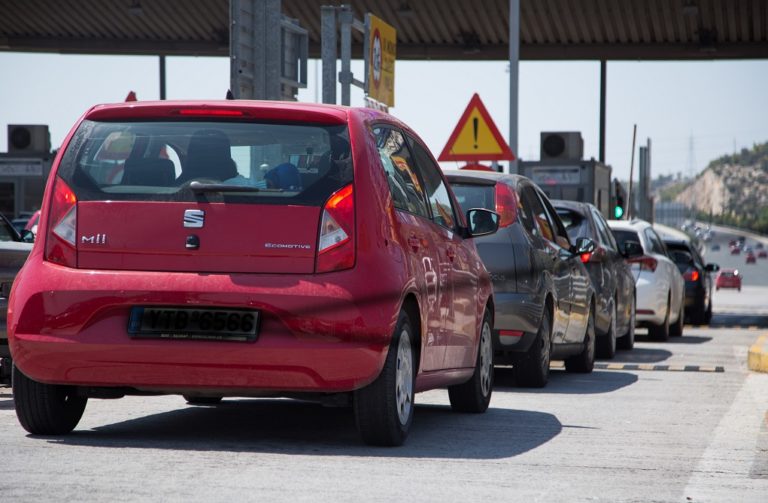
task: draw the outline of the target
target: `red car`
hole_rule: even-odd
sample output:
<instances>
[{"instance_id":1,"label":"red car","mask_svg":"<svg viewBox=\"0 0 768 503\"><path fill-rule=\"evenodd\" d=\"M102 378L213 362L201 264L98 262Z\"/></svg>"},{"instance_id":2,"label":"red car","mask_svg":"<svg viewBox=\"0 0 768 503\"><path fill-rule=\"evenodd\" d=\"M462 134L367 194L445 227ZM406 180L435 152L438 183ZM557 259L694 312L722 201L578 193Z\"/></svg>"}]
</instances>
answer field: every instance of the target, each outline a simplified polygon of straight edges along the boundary
<instances>
[{"instance_id":1,"label":"red car","mask_svg":"<svg viewBox=\"0 0 768 503\"><path fill-rule=\"evenodd\" d=\"M747 264L755 264L756 262L756 256L753 251L748 251L745 257L746 263Z\"/></svg>"},{"instance_id":2,"label":"red car","mask_svg":"<svg viewBox=\"0 0 768 503\"><path fill-rule=\"evenodd\" d=\"M764 249L760 249L757 254L757 257L760 258L768 258L768 251L767 251Z\"/></svg>"},{"instance_id":3,"label":"red car","mask_svg":"<svg viewBox=\"0 0 768 503\"><path fill-rule=\"evenodd\" d=\"M741 248L737 245L732 245L730 249L730 254L733 255L740 255L741 251Z\"/></svg>"},{"instance_id":4,"label":"red car","mask_svg":"<svg viewBox=\"0 0 768 503\"><path fill-rule=\"evenodd\" d=\"M721 269L718 273L716 279L716 290L723 288L734 288L740 291L742 282L741 275L737 269Z\"/></svg>"},{"instance_id":5,"label":"red car","mask_svg":"<svg viewBox=\"0 0 768 503\"><path fill-rule=\"evenodd\" d=\"M487 210L469 210L465 218L431 153L415 133L391 116L371 110L294 103L227 101L223 102L153 102L96 106L87 112L69 134L55 160L44 198L38 241L13 288L8 311L10 345L16 366L13 379L16 412L23 427L33 434L63 434L75 429L89 397L118 398L128 394L181 394L192 404L214 404L229 396L289 396L352 404L362 438L373 445L402 444L413 420L415 392L447 386L454 410L483 413L490 402L493 378L491 330L494 314L491 283L471 238L496 232L499 215Z\"/></svg>"}]
</instances>

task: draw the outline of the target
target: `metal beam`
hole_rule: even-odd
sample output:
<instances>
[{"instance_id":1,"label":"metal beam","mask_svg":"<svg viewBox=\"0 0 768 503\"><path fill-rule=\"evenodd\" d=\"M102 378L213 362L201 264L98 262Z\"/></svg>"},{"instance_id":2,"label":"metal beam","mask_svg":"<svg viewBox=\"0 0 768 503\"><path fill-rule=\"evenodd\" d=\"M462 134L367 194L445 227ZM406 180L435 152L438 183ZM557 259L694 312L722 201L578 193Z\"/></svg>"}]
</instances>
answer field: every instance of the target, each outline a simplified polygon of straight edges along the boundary
<instances>
[{"instance_id":1,"label":"metal beam","mask_svg":"<svg viewBox=\"0 0 768 503\"><path fill-rule=\"evenodd\" d=\"M509 62L509 119L510 123L509 138L509 146L516 158L519 156L518 147L518 118L519 110L518 106L519 88L520 30L520 0L509 0ZM518 172L518 159L509 162L509 172L514 174Z\"/></svg>"},{"instance_id":2,"label":"metal beam","mask_svg":"<svg viewBox=\"0 0 768 503\"><path fill-rule=\"evenodd\" d=\"M320 53L322 61L322 102L328 104L336 104L336 77L337 51L336 28L336 7L325 5L321 7L321 49ZM312 49L310 45L310 54L312 54Z\"/></svg>"},{"instance_id":3,"label":"metal beam","mask_svg":"<svg viewBox=\"0 0 768 503\"><path fill-rule=\"evenodd\" d=\"M165 55L159 55L159 83L160 87L159 92L159 100L166 100L166 62Z\"/></svg>"},{"instance_id":4,"label":"metal beam","mask_svg":"<svg viewBox=\"0 0 768 503\"><path fill-rule=\"evenodd\" d=\"M606 120L606 72L607 66L605 60L600 60L600 103L599 146L599 160L601 163L605 163L605 138L606 130L605 126Z\"/></svg>"}]
</instances>

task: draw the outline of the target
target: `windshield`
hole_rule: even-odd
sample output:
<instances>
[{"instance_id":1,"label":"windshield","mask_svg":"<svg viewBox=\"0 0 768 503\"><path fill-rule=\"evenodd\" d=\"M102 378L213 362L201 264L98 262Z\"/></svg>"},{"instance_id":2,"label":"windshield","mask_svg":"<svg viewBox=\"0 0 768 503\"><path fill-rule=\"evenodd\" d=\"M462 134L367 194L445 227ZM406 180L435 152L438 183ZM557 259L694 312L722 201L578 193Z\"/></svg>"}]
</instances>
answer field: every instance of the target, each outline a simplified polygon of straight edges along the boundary
<instances>
[{"instance_id":1,"label":"windshield","mask_svg":"<svg viewBox=\"0 0 768 503\"><path fill-rule=\"evenodd\" d=\"M237 122L165 121L139 122L105 122L83 121L67 150L58 173L74 190L79 200L194 201L198 200L269 204L322 205L331 194L353 180L347 126ZM206 190L192 190L204 183ZM227 190L217 191L215 186L224 186Z\"/></svg>"}]
</instances>

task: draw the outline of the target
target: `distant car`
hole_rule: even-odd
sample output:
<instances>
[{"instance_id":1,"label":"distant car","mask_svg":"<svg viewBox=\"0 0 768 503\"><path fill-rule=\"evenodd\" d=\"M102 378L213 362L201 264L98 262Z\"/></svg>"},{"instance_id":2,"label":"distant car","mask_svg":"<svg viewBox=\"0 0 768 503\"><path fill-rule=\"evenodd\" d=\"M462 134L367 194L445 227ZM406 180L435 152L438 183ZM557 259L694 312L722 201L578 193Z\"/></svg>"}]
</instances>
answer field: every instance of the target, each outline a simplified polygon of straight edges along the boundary
<instances>
[{"instance_id":1,"label":"distant car","mask_svg":"<svg viewBox=\"0 0 768 503\"><path fill-rule=\"evenodd\" d=\"M540 388L548 382L550 359L563 359L568 372L591 372L594 364L595 346L595 316L597 304L589 274L580 257L595 250L595 243L589 239L579 239L573 244L559 216L542 190L528 178L516 175L466 170L445 172L462 209L483 208L494 210L500 215L500 230L495 234L474 240L493 282L495 307L494 341L495 363L513 366L517 384Z\"/></svg>"},{"instance_id":2,"label":"distant car","mask_svg":"<svg viewBox=\"0 0 768 503\"><path fill-rule=\"evenodd\" d=\"M10 354L7 335L7 313L8 299L13 282L17 273L24 263L33 246L30 242L24 242L16 229L6 217L0 214L0 356L3 360L0 366L0 382L9 383L10 373Z\"/></svg>"},{"instance_id":3,"label":"distant car","mask_svg":"<svg viewBox=\"0 0 768 503\"><path fill-rule=\"evenodd\" d=\"M752 252L751 251L746 253L745 260L746 264L754 264L757 262L756 259L756 255Z\"/></svg>"},{"instance_id":4,"label":"distant car","mask_svg":"<svg viewBox=\"0 0 768 503\"><path fill-rule=\"evenodd\" d=\"M730 248L730 254L733 255L740 255L741 251L741 248L737 245L732 245Z\"/></svg>"},{"instance_id":5,"label":"distant car","mask_svg":"<svg viewBox=\"0 0 768 503\"><path fill-rule=\"evenodd\" d=\"M590 275L597 299L596 321L598 357L613 359L617 345L623 349L632 349L634 342L635 316L635 280L629 265L625 262L625 258L632 258L632 254L619 247L606 221L594 205L580 202L553 199L552 203L565 226L571 240L575 242L579 238L589 238L597 244L595 251L581 257ZM636 242L635 254L642 255L642 248Z\"/></svg>"},{"instance_id":6,"label":"distant car","mask_svg":"<svg viewBox=\"0 0 768 503\"><path fill-rule=\"evenodd\" d=\"M682 274L685 281L685 313L692 323L701 325L710 323L712 315L712 294L713 280L710 274L719 270L719 265L711 263L706 264L696 248L689 240L664 238L664 242L671 257Z\"/></svg>"},{"instance_id":7,"label":"distant car","mask_svg":"<svg viewBox=\"0 0 768 503\"><path fill-rule=\"evenodd\" d=\"M642 256L626 259L631 266L636 280L636 320L639 325L648 327L650 337L659 340L666 340L671 336L682 336L684 324L684 280L677 267L670 258L664 244L649 222L641 220L624 221L610 219L609 224L620 247L624 247L627 241L640 242L644 252Z\"/></svg>"},{"instance_id":8,"label":"distant car","mask_svg":"<svg viewBox=\"0 0 768 503\"><path fill-rule=\"evenodd\" d=\"M716 280L716 290L730 288L737 289L741 292L742 280L741 275L738 269L721 269L717 275Z\"/></svg>"},{"instance_id":9,"label":"distant car","mask_svg":"<svg viewBox=\"0 0 768 503\"><path fill-rule=\"evenodd\" d=\"M286 396L349 403L363 441L377 445L401 445L413 421L415 392L445 387L453 410L480 413L487 409L493 388L492 330L495 306L490 278L478 255L473 238L497 232L498 214L481 208L462 213L440 168L420 138L395 117L373 110L301 103L240 100L236 101L144 102L91 107L62 145L63 153L52 166L43 204L45 215L34 250L16 279L10 301L9 338L13 361L13 390L15 411L23 428L36 435L64 435L76 427L90 398L119 398L125 395L178 394L191 405L216 404L227 396ZM124 162L116 173L115 157L122 154Z\"/></svg>"},{"instance_id":10,"label":"distant car","mask_svg":"<svg viewBox=\"0 0 768 503\"><path fill-rule=\"evenodd\" d=\"M764 249L764 244L762 242L758 241L755 245L755 247L757 250L761 250Z\"/></svg>"},{"instance_id":11,"label":"distant car","mask_svg":"<svg viewBox=\"0 0 768 503\"><path fill-rule=\"evenodd\" d=\"M764 250L765 249L760 249L757 254L757 257L760 258L768 258L768 251Z\"/></svg>"},{"instance_id":12,"label":"distant car","mask_svg":"<svg viewBox=\"0 0 768 503\"><path fill-rule=\"evenodd\" d=\"M740 243L737 240L733 239L731 241L730 239L728 243L729 247L737 246Z\"/></svg>"},{"instance_id":13,"label":"distant car","mask_svg":"<svg viewBox=\"0 0 768 503\"><path fill-rule=\"evenodd\" d=\"M719 244L712 244L710 248L710 250L714 252L716 251L720 251L721 248Z\"/></svg>"}]
</instances>

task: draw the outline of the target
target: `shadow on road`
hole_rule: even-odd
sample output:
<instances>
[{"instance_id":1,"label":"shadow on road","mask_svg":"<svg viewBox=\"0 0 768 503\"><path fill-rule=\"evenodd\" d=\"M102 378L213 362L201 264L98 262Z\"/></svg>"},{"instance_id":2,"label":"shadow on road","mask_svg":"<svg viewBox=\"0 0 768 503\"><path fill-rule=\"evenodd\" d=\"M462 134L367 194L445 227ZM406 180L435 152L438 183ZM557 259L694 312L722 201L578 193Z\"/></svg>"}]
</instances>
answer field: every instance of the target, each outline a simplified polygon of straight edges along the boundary
<instances>
[{"instance_id":1,"label":"shadow on road","mask_svg":"<svg viewBox=\"0 0 768 503\"><path fill-rule=\"evenodd\" d=\"M197 407L193 406L80 431L53 439L46 437L52 443L81 446L265 453L278 453L306 455L423 458L496 459L520 455L549 441L561 432L563 426L554 415L540 412L491 408L482 415L454 413L448 406L418 405L409 437L404 446L392 449L364 446L356 431L352 411L348 408L325 408L317 404L290 400L256 399L229 399L214 407Z\"/></svg>"},{"instance_id":2,"label":"shadow on road","mask_svg":"<svg viewBox=\"0 0 768 503\"><path fill-rule=\"evenodd\" d=\"M0 410L9 410L14 409L13 395L10 388L4 389L6 388L0 388Z\"/></svg>"},{"instance_id":3,"label":"shadow on road","mask_svg":"<svg viewBox=\"0 0 768 503\"><path fill-rule=\"evenodd\" d=\"M589 374L575 374L567 373L563 370L551 370L548 383L545 388L523 388L517 386L512 368L508 367L496 367L495 374L494 392L508 392L512 387L516 391L528 393L567 394L595 394L612 392L632 384L638 380L637 376L631 373L615 371L602 371L596 370Z\"/></svg>"},{"instance_id":4,"label":"shadow on road","mask_svg":"<svg viewBox=\"0 0 768 503\"><path fill-rule=\"evenodd\" d=\"M702 344L711 341L712 337L705 336L685 335L678 337L671 337L666 341L659 341L652 339L646 334L636 334L636 342L647 342L665 344ZM650 363L665 360L672 354L667 351L655 349L651 349L635 346L633 350L629 351L618 351L615 357L625 361L629 361L636 355L644 355L640 357L645 359L644 351L660 351L668 353L662 360L642 360L642 362Z\"/></svg>"}]
</instances>

